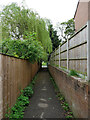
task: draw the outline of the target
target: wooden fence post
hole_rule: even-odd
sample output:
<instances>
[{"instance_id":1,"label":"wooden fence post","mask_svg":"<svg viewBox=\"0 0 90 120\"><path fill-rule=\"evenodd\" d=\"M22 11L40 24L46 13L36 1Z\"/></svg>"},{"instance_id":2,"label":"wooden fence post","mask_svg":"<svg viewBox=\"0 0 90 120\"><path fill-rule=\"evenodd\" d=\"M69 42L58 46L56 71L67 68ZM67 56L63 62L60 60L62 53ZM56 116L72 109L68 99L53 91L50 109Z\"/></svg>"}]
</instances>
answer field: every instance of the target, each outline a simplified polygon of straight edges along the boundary
<instances>
[{"instance_id":1,"label":"wooden fence post","mask_svg":"<svg viewBox=\"0 0 90 120\"><path fill-rule=\"evenodd\" d=\"M3 64L2 61L3 63L2 59L2 55L0 55L0 120L3 118Z\"/></svg>"},{"instance_id":2,"label":"wooden fence post","mask_svg":"<svg viewBox=\"0 0 90 120\"><path fill-rule=\"evenodd\" d=\"M59 47L59 69L61 65L60 64L60 58L61 60L60 55L60 44Z\"/></svg>"},{"instance_id":3,"label":"wooden fence post","mask_svg":"<svg viewBox=\"0 0 90 120\"><path fill-rule=\"evenodd\" d=\"M88 21L87 24L87 79L89 82L90 78L90 21Z\"/></svg>"},{"instance_id":4,"label":"wooden fence post","mask_svg":"<svg viewBox=\"0 0 90 120\"><path fill-rule=\"evenodd\" d=\"M69 69L69 40L67 38L67 72Z\"/></svg>"}]
</instances>

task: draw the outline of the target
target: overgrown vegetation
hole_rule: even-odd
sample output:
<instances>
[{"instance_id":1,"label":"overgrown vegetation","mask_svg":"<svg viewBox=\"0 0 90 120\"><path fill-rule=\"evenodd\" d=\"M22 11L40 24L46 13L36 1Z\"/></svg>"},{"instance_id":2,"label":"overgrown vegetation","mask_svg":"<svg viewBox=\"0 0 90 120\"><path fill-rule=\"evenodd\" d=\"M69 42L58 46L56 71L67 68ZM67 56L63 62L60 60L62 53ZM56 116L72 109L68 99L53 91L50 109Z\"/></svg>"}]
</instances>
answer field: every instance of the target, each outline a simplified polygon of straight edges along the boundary
<instances>
[{"instance_id":1,"label":"overgrown vegetation","mask_svg":"<svg viewBox=\"0 0 90 120\"><path fill-rule=\"evenodd\" d=\"M84 76L88 73L83 73L79 71L73 70L74 69L70 70L67 71L67 68L62 66L61 65L60 69L68 73L68 76L75 76L80 78L84 80L87 80L87 76ZM59 68L59 65L51 64L51 65Z\"/></svg>"},{"instance_id":2,"label":"overgrown vegetation","mask_svg":"<svg viewBox=\"0 0 90 120\"><path fill-rule=\"evenodd\" d=\"M37 41L35 35L36 34L30 34L26 40L12 40L10 39L3 41L2 46L2 53L13 56L18 57L20 58L29 60L31 62L39 61L41 59L46 59L45 57L47 56L45 51L44 50L43 46L42 46L41 42Z\"/></svg>"},{"instance_id":3,"label":"overgrown vegetation","mask_svg":"<svg viewBox=\"0 0 90 120\"><path fill-rule=\"evenodd\" d=\"M5 6L1 13L2 32L2 41L4 41L2 47L3 45L3 53L16 56L22 58L28 59L32 61L39 60L37 59L42 59L41 55L45 56L42 58L46 60L47 56L51 53L52 49L52 44L51 40L49 36L49 34L45 20L40 17L39 14L30 9L26 8L23 4L21 7L16 4L17 3L12 3L12 4ZM34 34L36 35L33 35Z\"/></svg>"},{"instance_id":4,"label":"overgrown vegetation","mask_svg":"<svg viewBox=\"0 0 90 120\"><path fill-rule=\"evenodd\" d=\"M19 120L23 118L24 114L24 109L25 111L26 106L28 106L30 101L29 100L32 96L34 92L33 90L36 78L37 78L37 75L36 75L30 84L30 85L25 88L26 89L21 90L21 93L19 97L17 98L16 103L12 108L8 108L7 113L5 115L6 118L11 119L19 119Z\"/></svg>"},{"instance_id":5,"label":"overgrown vegetation","mask_svg":"<svg viewBox=\"0 0 90 120\"><path fill-rule=\"evenodd\" d=\"M69 76L73 76L80 77L80 75L74 70L70 70L69 75Z\"/></svg>"},{"instance_id":6,"label":"overgrown vegetation","mask_svg":"<svg viewBox=\"0 0 90 120\"><path fill-rule=\"evenodd\" d=\"M51 75L50 73L51 78L50 76L50 79L55 89L56 96L58 99L59 101L60 99L61 105L63 108L65 112L65 117L68 118L74 118L73 114L69 107L68 103L66 101L64 96L60 93L59 89Z\"/></svg>"}]
</instances>

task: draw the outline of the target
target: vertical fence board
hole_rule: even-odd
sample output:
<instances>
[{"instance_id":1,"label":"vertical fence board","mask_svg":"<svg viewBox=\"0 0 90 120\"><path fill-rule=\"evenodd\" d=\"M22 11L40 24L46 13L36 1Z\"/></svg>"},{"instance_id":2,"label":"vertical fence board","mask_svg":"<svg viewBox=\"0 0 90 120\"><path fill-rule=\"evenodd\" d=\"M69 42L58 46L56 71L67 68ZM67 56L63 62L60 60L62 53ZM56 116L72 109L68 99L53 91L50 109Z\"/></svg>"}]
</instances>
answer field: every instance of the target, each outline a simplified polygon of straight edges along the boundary
<instances>
[{"instance_id":1,"label":"vertical fence board","mask_svg":"<svg viewBox=\"0 0 90 120\"><path fill-rule=\"evenodd\" d=\"M37 63L32 64L26 60L18 59L13 57L7 56L0 54L0 65L1 63L0 68L0 119L4 116L8 108L8 107L12 107L15 103L17 98L20 94L20 90L25 88L30 82L37 72L39 68ZM2 93L3 91L3 95Z\"/></svg>"}]
</instances>

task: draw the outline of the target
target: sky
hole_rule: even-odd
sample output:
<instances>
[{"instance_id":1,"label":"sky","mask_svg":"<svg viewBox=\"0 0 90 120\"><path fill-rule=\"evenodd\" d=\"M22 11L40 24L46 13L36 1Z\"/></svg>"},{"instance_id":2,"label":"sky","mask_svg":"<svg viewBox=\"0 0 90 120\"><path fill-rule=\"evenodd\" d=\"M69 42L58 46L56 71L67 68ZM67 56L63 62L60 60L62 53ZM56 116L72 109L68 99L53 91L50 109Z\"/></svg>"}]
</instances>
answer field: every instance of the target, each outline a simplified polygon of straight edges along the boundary
<instances>
[{"instance_id":1,"label":"sky","mask_svg":"<svg viewBox=\"0 0 90 120\"><path fill-rule=\"evenodd\" d=\"M57 23L60 22L58 23L64 22L74 17L74 16L76 9L78 1L79 0L25 0L25 3L28 8L31 8L37 12L38 12L38 13L42 18L46 18L51 20L53 25L56 26ZM2 8L3 5L5 5L9 4L13 2L16 2L20 5L22 2L22 0L0 0L0 7Z\"/></svg>"}]
</instances>

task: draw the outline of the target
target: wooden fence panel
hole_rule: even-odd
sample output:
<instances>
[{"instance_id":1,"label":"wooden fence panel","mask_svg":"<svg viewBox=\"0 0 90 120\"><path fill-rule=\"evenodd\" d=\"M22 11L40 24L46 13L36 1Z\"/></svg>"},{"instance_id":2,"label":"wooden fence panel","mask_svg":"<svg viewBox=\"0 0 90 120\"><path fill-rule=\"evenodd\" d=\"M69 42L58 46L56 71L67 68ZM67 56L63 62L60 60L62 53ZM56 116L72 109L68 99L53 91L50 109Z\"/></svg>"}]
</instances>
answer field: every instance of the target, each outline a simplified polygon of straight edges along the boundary
<instances>
[{"instance_id":1,"label":"wooden fence panel","mask_svg":"<svg viewBox=\"0 0 90 120\"><path fill-rule=\"evenodd\" d=\"M61 52L67 50L67 42L66 42L62 45L61 46Z\"/></svg>"},{"instance_id":2,"label":"wooden fence panel","mask_svg":"<svg viewBox=\"0 0 90 120\"><path fill-rule=\"evenodd\" d=\"M59 66L59 62L60 63L60 67L63 67L68 69L69 67L69 70L73 69L77 71L86 75L87 75L87 25L85 26L68 40L68 50L67 47L67 41L64 42L60 47L60 54L59 51L59 46L56 50L56 51L53 52L50 59L50 64L52 64L58 66ZM60 56L60 60L59 58ZM68 64L68 68L67 66ZM70 58L67 58L68 57Z\"/></svg>"},{"instance_id":3,"label":"wooden fence panel","mask_svg":"<svg viewBox=\"0 0 90 120\"><path fill-rule=\"evenodd\" d=\"M0 92L0 110L1 110L1 102L3 102L3 107L2 105L3 110L4 111L0 111L0 119L2 118L2 113L4 116L6 112L8 108L8 107L12 107L15 103L17 98L20 94L20 90L25 88L30 82L37 72L39 68L38 64L36 63L32 64L26 60L18 59L13 57L7 56L0 54L0 65L1 63L0 68L0 87L1 87L2 87L3 91L3 98L2 96L2 92L1 90ZM1 77L3 75L2 79L1 81ZM2 68L1 66L2 64ZM3 85L2 83L3 81ZM2 89L0 88L0 90Z\"/></svg>"}]
</instances>

